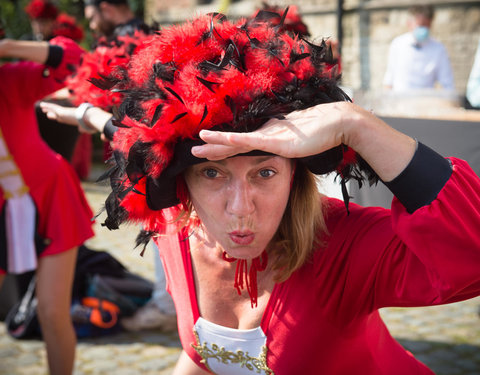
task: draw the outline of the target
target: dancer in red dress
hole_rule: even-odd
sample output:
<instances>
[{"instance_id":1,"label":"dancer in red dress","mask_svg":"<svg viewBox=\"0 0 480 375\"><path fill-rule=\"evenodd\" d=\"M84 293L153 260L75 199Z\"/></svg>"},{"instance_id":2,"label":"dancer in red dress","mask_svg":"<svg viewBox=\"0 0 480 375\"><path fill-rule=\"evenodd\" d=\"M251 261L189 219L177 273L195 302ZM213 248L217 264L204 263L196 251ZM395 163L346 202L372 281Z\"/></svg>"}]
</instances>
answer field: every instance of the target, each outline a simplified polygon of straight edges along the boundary
<instances>
[{"instance_id":1,"label":"dancer in red dress","mask_svg":"<svg viewBox=\"0 0 480 375\"><path fill-rule=\"evenodd\" d=\"M61 88L64 80L76 66L83 51L69 38L57 37L48 42L13 41L9 40L0 41L0 57L12 57L30 60L0 65L0 112L2 116L0 127L2 135L0 146L1 227L0 268L0 285L6 272L19 273L36 269L37 282L38 316L47 350L50 374L70 374L73 368L76 339L70 317L71 290L77 247L93 235L91 224L92 213L85 198L78 179L70 165L59 155L52 151L41 138L35 121L34 102Z\"/></svg>"}]
</instances>

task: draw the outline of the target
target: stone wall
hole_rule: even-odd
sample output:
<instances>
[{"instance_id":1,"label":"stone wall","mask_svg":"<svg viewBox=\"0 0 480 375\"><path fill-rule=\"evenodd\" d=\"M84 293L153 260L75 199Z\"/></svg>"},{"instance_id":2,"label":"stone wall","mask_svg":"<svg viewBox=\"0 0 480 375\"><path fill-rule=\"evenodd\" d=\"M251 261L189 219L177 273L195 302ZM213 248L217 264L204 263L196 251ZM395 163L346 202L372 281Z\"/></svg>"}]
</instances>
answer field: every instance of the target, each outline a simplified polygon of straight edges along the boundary
<instances>
[{"instance_id":1,"label":"stone wall","mask_svg":"<svg viewBox=\"0 0 480 375\"><path fill-rule=\"evenodd\" d=\"M389 44L394 37L406 31L407 9L410 5L419 3L413 0L344 0L342 24L343 36L342 50L343 84L356 90L380 90L386 66ZM475 0L439 0L435 1L424 0L424 3L434 4L436 12L432 30L433 37L442 42L447 48L451 61L458 93L463 95L480 35L480 2ZM262 1L248 0L229 1L225 0L146 0L147 22L154 20L162 25L181 21L195 14L216 11L222 11L231 17L250 16ZM317 40L322 37L337 38L337 12L338 0L299 0L295 1L277 0L269 3L284 6L294 3L299 6L304 22L308 25L313 38Z\"/></svg>"}]
</instances>

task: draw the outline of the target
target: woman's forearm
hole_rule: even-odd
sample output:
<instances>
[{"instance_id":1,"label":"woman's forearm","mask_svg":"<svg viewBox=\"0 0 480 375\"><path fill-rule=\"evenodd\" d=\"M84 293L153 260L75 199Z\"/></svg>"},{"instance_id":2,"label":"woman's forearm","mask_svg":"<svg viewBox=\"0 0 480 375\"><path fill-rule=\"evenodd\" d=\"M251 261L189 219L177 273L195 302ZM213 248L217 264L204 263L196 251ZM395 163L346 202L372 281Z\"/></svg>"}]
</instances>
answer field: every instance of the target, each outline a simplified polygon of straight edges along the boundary
<instances>
[{"instance_id":1,"label":"woman's forearm","mask_svg":"<svg viewBox=\"0 0 480 375\"><path fill-rule=\"evenodd\" d=\"M91 127L95 129L99 132L102 133L104 129L107 122L111 119L112 115L111 113L105 111L98 107L93 107L87 110L83 118L86 124Z\"/></svg>"},{"instance_id":2,"label":"woman's forearm","mask_svg":"<svg viewBox=\"0 0 480 375\"><path fill-rule=\"evenodd\" d=\"M0 57L16 58L21 59L37 62L42 64L46 62L48 57L49 51L49 43L44 41L23 41L16 40L7 39L0 41Z\"/></svg>"},{"instance_id":3,"label":"woman's forearm","mask_svg":"<svg viewBox=\"0 0 480 375\"><path fill-rule=\"evenodd\" d=\"M384 182L391 181L402 172L412 159L416 148L416 141L412 138L392 128L383 121L369 112L355 105L355 111L351 112L345 112L344 127L344 143L351 147L362 156Z\"/></svg>"}]
</instances>

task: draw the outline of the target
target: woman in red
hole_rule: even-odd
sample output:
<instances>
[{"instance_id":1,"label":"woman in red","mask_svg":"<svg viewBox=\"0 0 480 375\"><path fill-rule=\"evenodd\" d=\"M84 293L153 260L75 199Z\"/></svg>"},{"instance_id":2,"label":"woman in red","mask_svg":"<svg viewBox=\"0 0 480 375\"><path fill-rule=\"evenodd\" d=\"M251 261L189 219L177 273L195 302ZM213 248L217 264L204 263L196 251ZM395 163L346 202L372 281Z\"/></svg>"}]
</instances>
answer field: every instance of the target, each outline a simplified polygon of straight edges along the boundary
<instances>
[{"instance_id":1,"label":"woman in red","mask_svg":"<svg viewBox=\"0 0 480 375\"><path fill-rule=\"evenodd\" d=\"M82 51L72 40L62 37L57 37L48 42L17 41L5 40L0 41L0 57L11 57L30 60L0 65L0 108L1 118L0 167L1 207L0 286L6 273L21 273L35 269L37 279L36 294L38 301L37 311L47 351L50 374L71 374L73 368L76 339L70 317L71 289L78 246L93 235L91 224L92 214L75 173L67 162L59 155L53 152L41 138L35 121L34 102L63 87L63 81L72 71L78 63Z\"/></svg>"},{"instance_id":2,"label":"woman in red","mask_svg":"<svg viewBox=\"0 0 480 375\"><path fill-rule=\"evenodd\" d=\"M148 43L138 46L125 76L108 78L103 86L123 89L125 94L113 138L115 166L109 173L113 190L105 204L108 216L105 224L112 229L125 221L140 222L145 229L139 240L153 238L160 250L170 291L175 302L183 351L173 374L246 374L425 375L433 373L391 337L377 310L387 306L420 306L454 302L480 295L480 180L464 161L453 158L446 159L351 102L338 87L329 49L281 32L263 16L231 23L218 14L198 17L187 24L165 28ZM396 195L390 210L348 204L347 180L381 179ZM337 171L344 188L344 202L318 194L315 175Z\"/></svg>"}]
</instances>

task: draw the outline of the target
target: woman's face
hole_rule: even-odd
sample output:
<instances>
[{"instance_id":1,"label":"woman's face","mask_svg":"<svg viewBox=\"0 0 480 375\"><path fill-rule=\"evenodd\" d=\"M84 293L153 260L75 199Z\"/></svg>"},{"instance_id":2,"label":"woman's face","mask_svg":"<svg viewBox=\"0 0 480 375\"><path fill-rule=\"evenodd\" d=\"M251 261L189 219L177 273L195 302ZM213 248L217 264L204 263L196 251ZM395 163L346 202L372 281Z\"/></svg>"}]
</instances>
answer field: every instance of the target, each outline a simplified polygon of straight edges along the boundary
<instances>
[{"instance_id":1,"label":"woman's face","mask_svg":"<svg viewBox=\"0 0 480 375\"><path fill-rule=\"evenodd\" d=\"M194 208L204 227L207 236L206 240L213 245L219 244L229 256L242 259L254 258L260 255L267 246L276 232L285 210L289 198L290 188L293 173L292 160L277 156L238 156L218 161L210 161L192 166L186 171L184 176Z\"/></svg>"}]
</instances>

